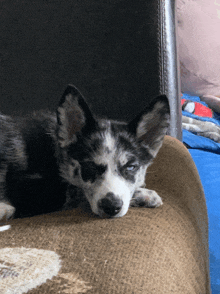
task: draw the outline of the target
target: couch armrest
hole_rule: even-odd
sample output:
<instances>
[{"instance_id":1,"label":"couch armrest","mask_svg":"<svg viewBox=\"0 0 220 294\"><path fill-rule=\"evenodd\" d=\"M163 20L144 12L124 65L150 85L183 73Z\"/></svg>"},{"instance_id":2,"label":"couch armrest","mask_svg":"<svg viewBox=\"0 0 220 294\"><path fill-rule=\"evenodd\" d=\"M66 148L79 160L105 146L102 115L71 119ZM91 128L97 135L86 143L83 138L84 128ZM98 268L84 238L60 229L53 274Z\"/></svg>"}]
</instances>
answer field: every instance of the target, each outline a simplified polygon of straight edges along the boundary
<instances>
[{"instance_id":1,"label":"couch armrest","mask_svg":"<svg viewBox=\"0 0 220 294\"><path fill-rule=\"evenodd\" d=\"M163 145L154 161L153 165L149 167L146 179L147 188L156 190L160 193L166 193L167 197L164 194L163 201L168 201L170 204L184 206L186 210L188 209L190 213L195 220L198 228L198 232L200 231L203 241L205 247L208 248L208 217L205 197L203 189L196 166L190 154L185 146L177 140L167 135L164 140Z\"/></svg>"}]
</instances>

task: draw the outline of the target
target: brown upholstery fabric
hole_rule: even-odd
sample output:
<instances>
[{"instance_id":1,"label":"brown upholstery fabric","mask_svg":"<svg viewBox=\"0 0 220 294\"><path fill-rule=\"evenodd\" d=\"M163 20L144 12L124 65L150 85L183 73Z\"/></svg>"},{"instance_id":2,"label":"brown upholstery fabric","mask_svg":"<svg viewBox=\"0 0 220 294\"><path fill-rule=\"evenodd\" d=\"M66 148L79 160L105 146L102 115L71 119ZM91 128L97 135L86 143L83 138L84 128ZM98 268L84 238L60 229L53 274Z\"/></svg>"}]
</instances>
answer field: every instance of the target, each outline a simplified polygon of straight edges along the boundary
<instances>
[{"instance_id":1,"label":"brown upholstery fabric","mask_svg":"<svg viewBox=\"0 0 220 294\"><path fill-rule=\"evenodd\" d=\"M56 213L11 221L11 229L0 233L0 248L32 248L47 250L57 253L60 258L60 268L59 273L45 283L32 289L27 293L51 293L126 294L137 294L141 293L154 294L168 294L172 293L185 294L210 294L209 285L208 237L208 224L205 200L203 191L197 170L189 153L182 143L177 140L167 136L161 149L154 163L149 169L147 177L147 188L155 189L163 199L164 205L157 209L131 208L125 217L116 219L102 219L85 212L80 208L70 211ZM12 263L3 260L3 256L0 249L0 265L4 263L6 268L3 274L0 266L0 278L7 280L7 273L14 268ZM14 280L19 279L19 274L14 274ZM46 258L39 258L39 265ZM4 287L8 289L10 284L5 283ZM25 272L21 265L19 270ZM30 278L27 271L26 279ZM8 293L23 293L18 291ZM33 264L29 262L30 269ZM39 269L35 274L39 274ZM0 294L2 289L0 285Z\"/></svg>"}]
</instances>

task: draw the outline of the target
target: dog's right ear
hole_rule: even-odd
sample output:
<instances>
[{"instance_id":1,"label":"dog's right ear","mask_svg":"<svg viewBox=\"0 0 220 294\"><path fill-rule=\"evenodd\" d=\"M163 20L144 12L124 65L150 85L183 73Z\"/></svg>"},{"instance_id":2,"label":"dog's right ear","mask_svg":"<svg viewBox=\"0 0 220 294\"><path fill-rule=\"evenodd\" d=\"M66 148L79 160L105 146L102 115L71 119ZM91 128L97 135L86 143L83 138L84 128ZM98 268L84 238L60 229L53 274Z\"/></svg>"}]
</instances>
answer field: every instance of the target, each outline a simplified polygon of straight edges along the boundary
<instances>
[{"instance_id":1,"label":"dog's right ear","mask_svg":"<svg viewBox=\"0 0 220 294\"><path fill-rule=\"evenodd\" d=\"M170 122L170 110L168 98L164 95L160 95L152 100L149 106L142 111L135 119L128 124L129 131L136 135L138 139L150 152L153 157L155 157L159 150L162 145L165 134L166 135Z\"/></svg>"},{"instance_id":2,"label":"dog's right ear","mask_svg":"<svg viewBox=\"0 0 220 294\"><path fill-rule=\"evenodd\" d=\"M57 111L57 117L58 125L57 134L59 143L61 147L66 147L72 143L76 142L77 135L87 128L91 128L95 127L96 122L92 115L92 114L89 108L82 95L78 89L72 85L68 85L61 98Z\"/></svg>"}]
</instances>

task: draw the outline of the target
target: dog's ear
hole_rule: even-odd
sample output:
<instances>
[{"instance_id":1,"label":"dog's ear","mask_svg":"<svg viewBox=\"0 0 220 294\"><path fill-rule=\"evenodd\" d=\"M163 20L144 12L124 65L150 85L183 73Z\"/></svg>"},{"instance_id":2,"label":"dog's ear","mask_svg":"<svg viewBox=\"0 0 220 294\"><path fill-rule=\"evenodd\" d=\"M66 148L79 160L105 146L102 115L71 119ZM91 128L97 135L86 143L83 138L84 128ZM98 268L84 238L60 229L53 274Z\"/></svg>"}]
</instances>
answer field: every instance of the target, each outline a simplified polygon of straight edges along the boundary
<instances>
[{"instance_id":1,"label":"dog's ear","mask_svg":"<svg viewBox=\"0 0 220 294\"><path fill-rule=\"evenodd\" d=\"M129 131L135 134L138 139L146 146L154 157L155 157L157 153L162 145L164 136L166 135L170 120L170 111L168 99L165 95L161 95L152 100L149 106L145 109L133 120L128 124Z\"/></svg>"},{"instance_id":2,"label":"dog's ear","mask_svg":"<svg viewBox=\"0 0 220 294\"><path fill-rule=\"evenodd\" d=\"M77 135L83 131L90 128L95 127L96 122L92 115L92 114L89 108L82 95L78 89L72 85L68 85L61 98L59 104L57 111L57 117L58 127L57 132L58 140L61 146L62 147L66 147L70 144L76 142Z\"/></svg>"}]
</instances>

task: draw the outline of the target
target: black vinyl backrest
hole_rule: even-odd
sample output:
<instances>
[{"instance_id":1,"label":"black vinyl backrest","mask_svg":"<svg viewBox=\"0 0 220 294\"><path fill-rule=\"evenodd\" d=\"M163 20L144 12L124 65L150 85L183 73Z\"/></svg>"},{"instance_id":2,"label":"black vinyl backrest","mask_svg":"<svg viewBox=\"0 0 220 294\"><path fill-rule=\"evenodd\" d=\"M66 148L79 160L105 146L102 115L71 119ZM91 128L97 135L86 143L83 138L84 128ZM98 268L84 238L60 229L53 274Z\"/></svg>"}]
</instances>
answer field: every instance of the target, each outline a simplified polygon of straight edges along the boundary
<instances>
[{"instance_id":1,"label":"black vinyl backrest","mask_svg":"<svg viewBox=\"0 0 220 294\"><path fill-rule=\"evenodd\" d=\"M115 119L130 120L138 114L157 94L166 94L170 100L171 112L171 124L170 135L180 138L181 122L181 116L179 98L179 82L176 53L175 26L175 0L143 0L139 1L127 0L103 1L99 0L95 1L86 0L76 1L69 0L63 1L18 1L12 0L4 2L1 10L0 37L1 70L0 74L1 82L1 111L7 114L16 112L23 113L35 109L48 108L55 111L61 95L67 84L71 83L78 87L86 98L93 111L98 115L109 117Z\"/></svg>"}]
</instances>

